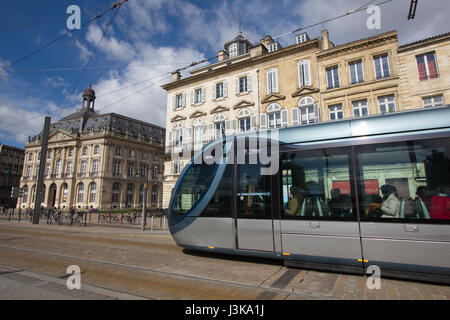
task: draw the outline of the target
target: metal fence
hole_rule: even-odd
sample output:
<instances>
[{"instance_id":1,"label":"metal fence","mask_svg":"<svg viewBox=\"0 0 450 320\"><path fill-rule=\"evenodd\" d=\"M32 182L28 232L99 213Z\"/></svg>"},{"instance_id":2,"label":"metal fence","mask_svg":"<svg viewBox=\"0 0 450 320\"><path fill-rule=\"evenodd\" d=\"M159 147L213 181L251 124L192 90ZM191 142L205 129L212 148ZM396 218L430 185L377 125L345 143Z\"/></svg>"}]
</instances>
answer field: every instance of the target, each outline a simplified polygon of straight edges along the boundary
<instances>
[{"instance_id":1,"label":"metal fence","mask_svg":"<svg viewBox=\"0 0 450 320\"><path fill-rule=\"evenodd\" d=\"M120 211L114 210L99 211L95 210L72 210L72 211L53 209L42 209L40 219L40 223L60 225L85 227L98 225L121 226L133 228L140 228L142 225L142 212L137 210ZM167 218L167 210L156 209L147 211L145 224L146 230L155 231L168 231ZM26 209L0 209L0 213L3 218L2 220L24 222L32 223L33 220L34 210Z\"/></svg>"}]
</instances>

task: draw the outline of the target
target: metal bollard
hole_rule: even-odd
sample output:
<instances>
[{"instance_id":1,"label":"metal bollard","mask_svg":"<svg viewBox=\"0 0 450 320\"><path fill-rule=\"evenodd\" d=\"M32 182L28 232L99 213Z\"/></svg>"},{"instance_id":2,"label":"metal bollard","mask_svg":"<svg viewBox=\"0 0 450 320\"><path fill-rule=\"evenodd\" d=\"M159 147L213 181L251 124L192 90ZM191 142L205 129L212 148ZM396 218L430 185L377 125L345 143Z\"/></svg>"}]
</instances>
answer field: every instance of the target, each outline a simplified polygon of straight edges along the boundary
<instances>
[{"instance_id":1,"label":"metal bollard","mask_svg":"<svg viewBox=\"0 0 450 320\"><path fill-rule=\"evenodd\" d=\"M151 232L153 232L154 221L154 217L152 214L151 221Z\"/></svg>"}]
</instances>

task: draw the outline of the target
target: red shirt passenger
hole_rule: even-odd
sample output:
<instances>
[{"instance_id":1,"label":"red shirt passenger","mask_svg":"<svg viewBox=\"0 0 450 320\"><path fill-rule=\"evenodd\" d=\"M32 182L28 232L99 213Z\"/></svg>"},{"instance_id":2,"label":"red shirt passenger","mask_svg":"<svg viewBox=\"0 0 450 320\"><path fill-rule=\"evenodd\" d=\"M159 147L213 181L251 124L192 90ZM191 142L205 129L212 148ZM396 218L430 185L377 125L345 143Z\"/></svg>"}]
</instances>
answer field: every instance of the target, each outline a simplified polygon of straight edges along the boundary
<instances>
[{"instance_id":1,"label":"red shirt passenger","mask_svg":"<svg viewBox=\"0 0 450 320\"><path fill-rule=\"evenodd\" d=\"M436 195L431 198L431 202L432 208L430 215L431 219L450 219L450 195L441 193L437 195Z\"/></svg>"}]
</instances>

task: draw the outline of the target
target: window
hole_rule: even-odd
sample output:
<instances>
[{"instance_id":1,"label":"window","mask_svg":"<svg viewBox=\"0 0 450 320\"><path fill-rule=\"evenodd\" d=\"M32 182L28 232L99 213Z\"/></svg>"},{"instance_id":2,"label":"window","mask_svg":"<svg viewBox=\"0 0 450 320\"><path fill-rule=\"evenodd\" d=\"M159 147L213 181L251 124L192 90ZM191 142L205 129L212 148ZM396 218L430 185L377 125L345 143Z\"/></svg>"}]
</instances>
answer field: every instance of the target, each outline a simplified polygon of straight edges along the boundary
<instances>
[{"instance_id":1,"label":"window","mask_svg":"<svg viewBox=\"0 0 450 320\"><path fill-rule=\"evenodd\" d=\"M244 109L240 111L238 115L239 127L239 131L242 132L246 132L251 130L251 119L250 115L251 115L250 111L248 109Z\"/></svg>"},{"instance_id":2,"label":"window","mask_svg":"<svg viewBox=\"0 0 450 320\"><path fill-rule=\"evenodd\" d=\"M444 105L443 100L443 96L441 95L437 96L426 97L422 99L424 108L435 107Z\"/></svg>"},{"instance_id":3,"label":"window","mask_svg":"<svg viewBox=\"0 0 450 320\"><path fill-rule=\"evenodd\" d=\"M278 92L278 81L277 70L276 68L272 68L267 70L267 76L266 74L267 80L267 94L276 93Z\"/></svg>"},{"instance_id":4,"label":"window","mask_svg":"<svg viewBox=\"0 0 450 320\"><path fill-rule=\"evenodd\" d=\"M145 152L143 152L141 156L141 158L144 162L145 161L148 159L148 154Z\"/></svg>"},{"instance_id":5,"label":"window","mask_svg":"<svg viewBox=\"0 0 450 320\"><path fill-rule=\"evenodd\" d=\"M375 67L376 79L379 79L386 78L390 77L389 66L388 59L388 55L386 54L374 57L374 63Z\"/></svg>"},{"instance_id":6,"label":"window","mask_svg":"<svg viewBox=\"0 0 450 320\"><path fill-rule=\"evenodd\" d=\"M282 162L281 166L282 178L282 218L287 219L321 219L328 219L351 220L355 218L352 201L355 192L351 189L350 180L349 162L347 149L325 149L302 151L282 155Z\"/></svg>"},{"instance_id":7,"label":"window","mask_svg":"<svg viewBox=\"0 0 450 320\"><path fill-rule=\"evenodd\" d=\"M268 127L269 129L278 128L282 127L281 110L281 106L278 103L274 103L269 105L267 109L268 119Z\"/></svg>"},{"instance_id":8,"label":"window","mask_svg":"<svg viewBox=\"0 0 450 320\"><path fill-rule=\"evenodd\" d=\"M157 186L153 186L151 190L151 203L156 204L157 202L158 188Z\"/></svg>"},{"instance_id":9,"label":"window","mask_svg":"<svg viewBox=\"0 0 450 320\"><path fill-rule=\"evenodd\" d=\"M96 184L97 183L93 182L90 184L89 201L91 203L95 202L96 194Z\"/></svg>"},{"instance_id":10,"label":"window","mask_svg":"<svg viewBox=\"0 0 450 320\"><path fill-rule=\"evenodd\" d=\"M115 150L115 155L117 156L121 156L121 147L119 146L117 146Z\"/></svg>"},{"instance_id":11,"label":"window","mask_svg":"<svg viewBox=\"0 0 450 320\"><path fill-rule=\"evenodd\" d=\"M340 87L339 86L339 79L338 68L337 66L333 66L335 67L326 68L327 80L327 89L336 88Z\"/></svg>"},{"instance_id":12,"label":"window","mask_svg":"<svg viewBox=\"0 0 450 320\"><path fill-rule=\"evenodd\" d=\"M274 51L278 50L278 43L275 42L275 43L270 44L268 47L268 51L269 53Z\"/></svg>"},{"instance_id":13,"label":"window","mask_svg":"<svg viewBox=\"0 0 450 320\"><path fill-rule=\"evenodd\" d=\"M128 163L128 166L127 175L130 177L134 176L134 164L135 163L132 162Z\"/></svg>"},{"instance_id":14,"label":"window","mask_svg":"<svg viewBox=\"0 0 450 320\"><path fill-rule=\"evenodd\" d=\"M183 125L179 122L174 125L173 136L173 146L176 147L181 147L183 140Z\"/></svg>"},{"instance_id":15,"label":"window","mask_svg":"<svg viewBox=\"0 0 450 320\"><path fill-rule=\"evenodd\" d=\"M130 150L129 157L133 159L135 158L135 151L134 150Z\"/></svg>"},{"instance_id":16,"label":"window","mask_svg":"<svg viewBox=\"0 0 450 320\"><path fill-rule=\"evenodd\" d=\"M238 54L238 44L236 43L234 43L229 46L229 52L230 58L233 58L237 56Z\"/></svg>"},{"instance_id":17,"label":"window","mask_svg":"<svg viewBox=\"0 0 450 320\"><path fill-rule=\"evenodd\" d=\"M22 203L26 203L28 199L28 189L29 189L27 185L26 184L23 188L23 194Z\"/></svg>"},{"instance_id":18,"label":"window","mask_svg":"<svg viewBox=\"0 0 450 320\"><path fill-rule=\"evenodd\" d=\"M349 64L350 76L351 84L354 84L359 83L364 81L362 65L362 60L350 63Z\"/></svg>"},{"instance_id":19,"label":"window","mask_svg":"<svg viewBox=\"0 0 450 320\"><path fill-rule=\"evenodd\" d=\"M302 87L306 85L311 85L310 65L310 61L308 60L298 61L298 69L299 83L299 87Z\"/></svg>"},{"instance_id":20,"label":"window","mask_svg":"<svg viewBox=\"0 0 450 320\"><path fill-rule=\"evenodd\" d=\"M194 92L194 102L195 104L204 102L203 94L203 90L201 89L196 89Z\"/></svg>"},{"instance_id":21,"label":"window","mask_svg":"<svg viewBox=\"0 0 450 320\"><path fill-rule=\"evenodd\" d=\"M51 166L50 164L46 164L45 173L45 174L48 178L50 176L50 172Z\"/></svg>"},{"instance_id":22,"label":"window","mask_svg":"<svg viewBox=\"0 0 450 320\"><path fill-rule=\"evenodd\" d=\"M74 150L73 148L70 148L68 152L68 156L71 157L73 156Z\"/></svg>"},{"instance_id":23,"label":"window","mask_svg":"<svg viewBox=\"0 0 450 320\"><path fill-rule=\"evenodd\" d=\"M343 119L343 111L342 104L335 104L337 105L333 105L329 106L329 112L330 120L334 120Z\"/></svg>"},{"instance_id":24,"label":"window","mask_svg":"<svg viewBox=\"0 0 450 320\"><path fill-rule=\"evenodd\" d=\"M174 104L173 108L176 109L181 108L185 106L185 94L177 94L174 99Z\"/></svg>"},{"instance_id":25,"label":"window","mask_svg":"<svg viewBox=\"0 0 450 320\"><path fill-rule=\"evenodd\" d=\"M379 109L380 113L393 112L397 111L396 110L395 105L395 99L394 95L390 95L388 96L379 97L378 99Z\"/></svg>"},{"instance_id":26,"label":"window","mask_svg":"<svg viewBox=\"0 0 450 320\"><path fill-rule=\"evenodd\" d=\"M93 176L97 176L98 175L99 165L99 160L94 160L93 163Z\"/></svg>"},{"instance_id":27,"label":"window","mask_svg":"<svg viewBox=\"0 0 450 320\"><path fill-rule=\"evenodd\" d=\"M121 162L119 161L114 161L113 166L113 176L117 177L120 176L121 172Z\"/></svg>"},{"instance_id":28,"label":"window","mask_svg":"<svg viewBox=\"0 0 450 320\"><path fill-rule=\"evenodd\" d=\"M63 184L61 188L62 188L62 202L67 202L68 200L68 186L67 184Z\"/></svg>"},{"instance_id":29,"label":"window","mask_svg":"<svg viewBox=\"0 0 450 320\"><path fill-rule=\"evenodd\" d=\"M120 200L120 183L114 183L112 187L112 202L114 203L118 203Z\"/></svg>"},{"instance_id":30,"label":"window","mask_svg":"<svg viewBox=\"0 0 450 320\"><path fill-rule=\"evenodd\" d=\"M48 150L47 157L49 159L53 158L52 157L52 150Z\"/></svg>"},{"instance_id":31,"label":"window","mask_svg":"<svg viewBox=\"0 0 450 320\"><path fill-rule=\"evenodd\" d=\"M306 33L302 33L302 34L296 36L296 42L297 44L305 42L308 40L309 40L308 35Z\"/></svg>"},{"instance_id":32,"label":"window","mask_svg":"<svg viewBox=\"0 0 450 320\"><path fill-rule=\"evenodd\" d=\"M82 148L82 156L86 156L88 152L88 146L87 148L86 146Z\"/></svg>"},{"instance_id":33,"label":"window","mask_svg":"<svg viewBox=\"0 0 450 320\"><path fill-rule=\"evenodd\" d=\"M181 161L176 161L172 162L172 174L177 175L181 173Z\"/></svg>"},{"instance_id":34,"label":"window","mask_svg":"<svg viewBox=\"0 0 450 320\"><path fill-rule=\"evenodd\" d=\"M300 118L301 124L310 124L319 122L319 112L317 104L315 104L313 98L311 97L303 97L299 102Z\"/></svg>"},{"instance_id":35,"label":"window","mask_svg":"<svg viewBox=\"0 0 450 320\"><path fill-rule=\"evenodd\" d=\"M80 173L81 177L82 177L86 176L87 164L87 162L85 161L81 161L81 169Z\"/></svg>"},{"instance_id":36,"label":"window","mask_svg":"<svg viewBox=\"0 0 450 320\"><path fill-rule=\"evenodd\" d=\"M29 153L28 156L28 161L32 161L33 159L33 153Z\"/></svg>"},{"instance_id":37,"label":"window","mask_svg":"<svg viewBox=\"0 0 450 320\"><path fill-rule=\"evenodd\" d=\"M25 176L26 178L30 178L31 174L32 166L30 165L26 167L26 171Z\"/></svg>"},{"instance_id":38,"label":"window","mask_svg":"<svg viewBox=\"0 0 450 320\"><path fill-rule=\"evenodd\" d=\"M67 169L66 174L68 177L72 175L73 169L73 165L72 161L69 161L67 164Z\"/></svg>"},{"instance_id":39,"label":"window","mask_svg":"<svg viewBox=\"0 0 450 320\"><path fill-rule=\"evenodd\" d=\"M133 183L129 183L128 185L127 183L126 196L126 204L127 206L133 204L134 198L134 185Z\"/></svg>"},{"instance_id":40,"label":"window","mask_svg":"<svg viewBox=\"0 0 450 320\"><path fill-rule=\"evenodd\" d=\"M98 155L100 150L100 146L96 145L94 148L94 155Z\"/></svg>"},{"instance_id":41,"label":"window","mask_svg":"<svg viewBox=\"0 0 450 320\"><path fill-rule=\"evenodd\" d=\"M83 183L79 183L78 187L77 191L78 189L77 196L77 202L83 202L84 192L84 185Z\"/></svg>"},{"instance_id":42,"label":"window","mask_svg":"<svg viewBox=\"0 0 450 320\"><path fill-rule=\"evenodd\" d=\"M240 77L237 79L236 80L236 93L239 93L252 91L251 88L251 78L250 76L246 76L244 77Z\"/></svg>"},{"instance_id":43,"label":"window","mask_svg":"<svg viewBox=\"0 0 450 320\"><path fill-rule=\"evenodd\" d=\"M60 159L58 159L56 163L56 176L60 176L62 172L62 160Z\"/></svg>"},{"instance_id":44,"label":"window","mask_svg":"<svg viewBox=\"0 0 450 320\"><path fill-rule=\"evenodd\" d=\"M362 190L362 198L361 217L368 219L382 219L386 221L405 220L450 220L450 156L448 147L449 139L431 139L429 140L419 140L362 146L357 148L360 177L356 181L374 181L369 184L359 185L359 189Z\"/></svg>"},{"instance_id":45,"label":"window","mask_svg":"<svg viewBox=\"0 0 450 320\"><path fill-rule=\"evenodd\" d=\"M196 150L202 146L203 144L203 139L202 141L203 135L203 123L202 119L198 118L193 122L194 138L194 149Z\"/></svg>"},{"instance_id":46,"label":"window","mask_svg":"<svg viewBox=\"0 0 450 320\"><path fill-rule=\"evenodd\" d=\"M213 99L223 98L227 96L227 85L225 82L221 82L214 85L213 86L212 91L213 95Z\"/></svg>"},{"instance_id":47,"label":"window","mask_svg":"<svg viewBox=\"0 0 450 320\"><path fill-rule=\"evenodd\" d=\"M416 59L418 68L419 76L420 81L428 80L436 78L438 78L438 71L435 53L433 52L425 54L416 56Z\"/></svg>"},{"instance_id":48,"label":"window","mask_svg":"<svg viewBox=\"0 0 450 320\"><path fill-rule=\"evenodd\" d=\"M360 100L358 101L354 101L352 102L353 110L354 117L359 117L366 116L370 113L368 113L367 100Z\"/></svg>"},{"instance_id":49,"label":"window","mask_svg":"<svg viewBox=\"0 0 450 320\"><path fill-rule=\"evenodd\" d=\"M215 138L217 139L222 137L225 136L225 116L222 114L217 114L214 118L215 134Z\"/></svg>"}]
</instances>

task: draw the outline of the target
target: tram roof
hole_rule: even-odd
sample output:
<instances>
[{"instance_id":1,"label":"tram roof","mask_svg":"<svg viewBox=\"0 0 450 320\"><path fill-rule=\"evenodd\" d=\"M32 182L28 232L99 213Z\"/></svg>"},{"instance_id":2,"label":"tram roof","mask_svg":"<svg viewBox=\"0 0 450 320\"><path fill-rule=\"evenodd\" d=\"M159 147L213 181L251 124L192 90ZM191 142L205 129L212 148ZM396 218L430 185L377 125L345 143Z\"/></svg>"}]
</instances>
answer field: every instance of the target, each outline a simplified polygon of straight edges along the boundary
<instances>
[{"instance_id":1,"label":"tram roof","mask_svg":"<svg viewBox=\"0 0 450 320\"><path fill-rule=\"evenodd\" d=\"M391 134L424 130L428 130L450 128L450 105L447 106L405 111L364 117L325 122L314 124L286 128L279 131L279 140L284 144L300 142L307 142L348 138L360 137L384 134Z\"/></svg>"}]
</instances>

